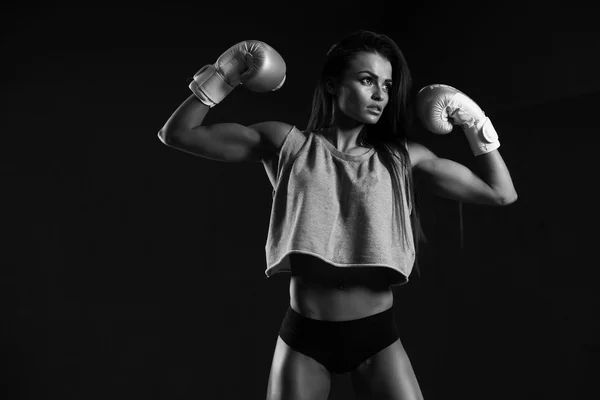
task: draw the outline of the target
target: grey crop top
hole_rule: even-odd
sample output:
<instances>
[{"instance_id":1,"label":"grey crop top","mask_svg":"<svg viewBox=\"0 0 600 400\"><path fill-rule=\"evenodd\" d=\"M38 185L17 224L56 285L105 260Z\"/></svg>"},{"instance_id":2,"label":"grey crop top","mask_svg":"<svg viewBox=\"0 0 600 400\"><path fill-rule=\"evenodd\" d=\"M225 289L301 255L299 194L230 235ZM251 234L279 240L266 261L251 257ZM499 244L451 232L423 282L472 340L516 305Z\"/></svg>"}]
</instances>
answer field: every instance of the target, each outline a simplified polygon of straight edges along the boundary
<instances>
[{"instance_id":1,"label":"grey crop top","mask_svg":"<svg viewBox=\"0 0 600 400\"><path fill-rule=\"evenodd\" d=\"M267 278L277 273L291 272L289 253L302 253L315 256L337 267L344 268L361 266L386 267L397 272L394 285L406 283L412 270L415 258L415 248L409 218L406 223L408 246L404 244L401 221L394 210L393 204L391 175L373 148L361 155L350 155L341 152L319 133L306 133L293 126L285 139L280 151L275 188L265 249L267 266L265 272ZM405 180L400 178L402 195L406 197ZM404 211L408 217L410 213L408 201L404 201Z\"/></svg>"}]
</instances>

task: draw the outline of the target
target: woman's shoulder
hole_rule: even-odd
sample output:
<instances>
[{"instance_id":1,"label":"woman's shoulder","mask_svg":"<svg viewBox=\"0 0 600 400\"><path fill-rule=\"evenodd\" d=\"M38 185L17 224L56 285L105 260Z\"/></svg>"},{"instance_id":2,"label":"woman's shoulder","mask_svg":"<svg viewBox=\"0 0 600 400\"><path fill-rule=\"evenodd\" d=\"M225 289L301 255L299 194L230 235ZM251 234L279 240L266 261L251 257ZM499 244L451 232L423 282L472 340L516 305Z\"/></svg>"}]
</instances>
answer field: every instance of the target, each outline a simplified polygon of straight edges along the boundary
<instances>
[{"instance_id":1,"label":"woman's shoulder","mask_svg":"<svg viewBox=\"0 0 600 400\"><path fill-rule=\"evenodd\" d=\"M265 146L269 148L268 155L262 161L274 159L286 161L293 158L300 150L308 140L313 132L299 129L296 125L277 121L267 121L253 125L253 128L260 133L265 142Z\"/></svg>"},{"instance_id":2,"label":"woman's shoulder","mask_svg":"<svg viewBox=\"0 0 600 400\"><path fill-rule=\"evenodd\" d=\"M259 133L266 146L272 155L278 155L283 144L287 136L294 127L294 126L288 123L279 121L266 121L251 125L251 127Z\"/></svg>"},{"instance_id":3,"label":"woman's shoulder","mask_svg":"<svg viewBox=\"0 0 600 400\"><path fill-rule=\"evenodd\" d=\"M435 154L429 149L424 145L418 142L411 140L406 139L406 148L413 167L421 161L432 158L436 158Z\"/></svg>"}]
</instances>

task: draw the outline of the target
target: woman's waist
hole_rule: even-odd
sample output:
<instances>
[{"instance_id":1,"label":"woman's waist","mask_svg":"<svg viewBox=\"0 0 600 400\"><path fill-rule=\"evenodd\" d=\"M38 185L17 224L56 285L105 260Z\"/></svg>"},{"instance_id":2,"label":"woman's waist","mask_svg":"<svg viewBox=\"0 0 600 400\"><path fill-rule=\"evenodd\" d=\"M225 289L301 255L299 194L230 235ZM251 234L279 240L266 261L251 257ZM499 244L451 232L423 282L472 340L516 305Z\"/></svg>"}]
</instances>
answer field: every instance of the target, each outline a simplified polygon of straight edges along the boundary
<instances>
[{"instance_id":1,"label":"woman's waist","mask_svg":"<svg viewBox=\"0 0 600 400\"><path fill-rule=\"evenodd\" d=\"M389 309L393 304L393 293L391 287L376 290L363 286L343 286L343 282L336 287L314 283L305 283L298 277L292 276L290 282L290 305L297 312L309 318L321 320L332 320L337 321L358 319L370 316Z\"/></svg>"},{"instance_id":2,"label":"woman's waist","mask_svg":"<svg viewBox=\"0 0 600 400\"><path fill-rule=\"evenodd\" d=\"M391 275L388 267L337 267L327 263L320 259L312 256L301 254L294 254L291 259L292 276L290 282L290 299L292 308L306 317L323 320L345 320L363 318L384 311L393 305L393 294L390 284Z\"/></svg>"}]
</instances>

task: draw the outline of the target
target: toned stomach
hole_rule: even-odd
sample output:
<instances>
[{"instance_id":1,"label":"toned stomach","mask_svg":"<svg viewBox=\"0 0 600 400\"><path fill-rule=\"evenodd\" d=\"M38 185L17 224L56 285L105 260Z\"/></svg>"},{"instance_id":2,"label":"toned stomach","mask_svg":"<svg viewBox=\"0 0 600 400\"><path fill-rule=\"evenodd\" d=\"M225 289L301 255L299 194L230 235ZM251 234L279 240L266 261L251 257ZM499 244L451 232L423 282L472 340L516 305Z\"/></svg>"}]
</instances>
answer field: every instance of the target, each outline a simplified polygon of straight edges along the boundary
<instances>
[{"instance_id":1,"label":"toned stomach","mask_svg":"<svg viewBox=\"0 0 600 400\"><path fill-rule=\"evenodd\" d=\"M336 267L314 256L296 253L289 254L292 273L290 284L290 305L293 310L306 317L319 320L336 321L352 320L367 317L384 311L393 306L393 294L390 284L391 275L393 271L386 267Z\"/></svg>"}]
</instances>

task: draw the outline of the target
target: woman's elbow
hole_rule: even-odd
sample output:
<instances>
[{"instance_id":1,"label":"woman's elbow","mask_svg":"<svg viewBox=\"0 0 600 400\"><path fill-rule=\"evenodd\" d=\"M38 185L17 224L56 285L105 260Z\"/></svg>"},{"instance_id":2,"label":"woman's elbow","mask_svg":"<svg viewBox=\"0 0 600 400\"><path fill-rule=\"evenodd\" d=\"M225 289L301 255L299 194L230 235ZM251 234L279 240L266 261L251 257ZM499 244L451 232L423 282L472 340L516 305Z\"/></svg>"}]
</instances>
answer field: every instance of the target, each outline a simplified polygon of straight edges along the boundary
<instances>
[{"instance_id":1,"label":"woman's elbow","mask_svg":"<svg viewBox=\"0 0 600 400\"><path fill-rule=\"evenodd\" d=\"M158 133L158 137L160 141L164 144L171 147L176 140L176 134L171 131L164 128L162 128Z\"/></svg>"},{"instance_id":2,"label":"woman's elbow","mask_svg":"<svg viewBox=\"0 0 600 400\"><path fill-rule=\"evenodd\" d=\"M500 206L506 206L511 204L517 201L518 197L516 191L511 191L513 192L499 194L496 199L496 204Z\"/></svg>"}]
</instances>

